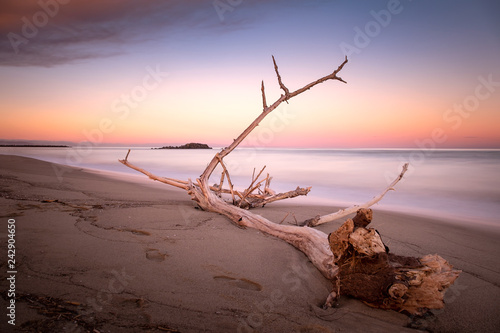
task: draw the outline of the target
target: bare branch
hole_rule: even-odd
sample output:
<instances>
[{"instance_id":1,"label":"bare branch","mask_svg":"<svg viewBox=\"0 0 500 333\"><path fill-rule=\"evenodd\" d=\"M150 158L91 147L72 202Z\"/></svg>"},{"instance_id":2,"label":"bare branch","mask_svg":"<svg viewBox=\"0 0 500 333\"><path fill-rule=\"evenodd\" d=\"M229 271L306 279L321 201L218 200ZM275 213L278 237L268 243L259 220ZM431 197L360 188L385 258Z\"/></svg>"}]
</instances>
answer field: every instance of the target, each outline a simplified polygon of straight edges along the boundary
<instances>
[{"instance_id":1,"label":"bare branch","mask_svg":"<svg viewBox=\"0 0 500 333\"><path fill-rule=\"evenodd\" d=\"M222 159L217 153L216 156L218 156L219 162L220 163L227 178L230 191L232 198L233 204L235 203L235 199L233 186L229 173L227 169L222 161Z\"/></svg>"},{"instance_id":2,"label":"bare branch","mask_svg":"<svg viewBox=\"0 0 500 333\"><path fill-rule=\"evenodd\" d=\"M276 194L275 193L270 187L269 189L272 178L271 176L270 178L268 173L266 180L266 182L264 188L264 193L272 195Z\"/></svg>"},{"instance_id":3,"label":"bare branch","mask_svg":"<svg viewBox=\"0 0 500 333\"><path fill-rule=\"evenodd\" d=\"M220 195L222 191L223 187L224 180L225 174L225 172L222 172L221 175L220 184L219 182L217 193Z\"/></svg>"},{"instance_id":4,"label":"bare branch","mask_svg":"<svg viewBox=\"0 0 500 333\"><path fill-rule=\"evenodd\" d=\"M330 80L337 80L346 83L344 80L337 76L337 75L343 68L348 61L346 56L345 59L341 65L332 73L313 82L287 95L288 96L283 95L272 104L265 109L229 146L221 150L220 157L223 158L233 151L259 124L267 115L279 106L282 102L287 101L292 98L320 83ZM207 183L210 176L217 166L219 162L218 158L214 156L214 157L208 165L200 177L203 181L203 183ZM288 90L281 82L280 87L287 92ZM275 69L277 72L277 66L273 56L273 61L275 65ZM281 78L278 72L277 73L280 82Z\"/></svg>"},{"instance_id":5,"label":"bare branch","mask_svg":"<svg viewBox=\"0 0 500 333\"><path fill-rule=\"evenodd\" d=\"M157 176L145 170L134 165L127 161L127 159L122 160L119 160L119 162L130 168L131 168L146 175L147 176L151 179L157 181L170 185L186 190L188 190L189 189L188 182L170 178L160 177ZM130 153L130 149L128 154L127 152L127 158L129 153Z\"/></svg>"},{"instance_id":6,"label":"bare branch","mask_svg":"<svg viewBox=\"0 0 500 333\"><path fill-rule=\"evenodd\" d=\"M260 180L257 184L252 187L247 188L244 192L242 199L242 201L244 200L248 203L250 208L256 207L251 203L253 202L249 202L246 198L251 196L253 191L254 191L260 187L262 182L266 181L266 179ZM256 198L258 198L258 200L266 199L268 197L264 194L258 194L251 197ZM240 208L241 206L241 201L240 203Z\"/></svg>"},{"instance_id":7,"label":"bare branch","mask_svg":"<svg viewBox=\"0 0 500 333\"><path fill-rule=\"evenodd\" d=\"M264 166L255 178L253 173L252 177L252 181L248 188L248 189L252 188L254 184L258 179L264 170L265 170L266 166ZM254 174L255 172L255 167L254 169ZM251 191L250 192L250 193L254 191L253 190ZM259 183L261 183L260 181Z\"/></svg>"},{"instance_id":8,"label":"bare branch","mask_svg":"<svg viewBox=\"0 0 500 333\"><path fill-rule=\"evenodd\" d=\"M343 63L332 73L313 82L291 93L290 94L290 98L302 93L307 90L320 83L324 82L328 80L336 80L340 81L344 83L348 83L336 75L343 69L343 67L347 64L348 60L346 56L345 59Z\"/></svg>"},{"instance_id":9,"label":"bare branch","mask_svg":"<svg viewBox=\"0 0 500 333\"><path fill-rule=\"evenodd\" d=\"M307 225L312 227L342 218L350 214L357 212L361 208L367 208L373 205L381 200L387 192L394 189L394 187L403 177L408 168L408 163L405 163L402 168L401 172L392 183L379 194L363 204L359 205L355 205L348 208L342 209L334 213L322 216L317 216L314 218L304 221L303 225Z\"/></svg>"},{"instance_id":10,"label":"bare branch","mask_svg":"<svg viewBox=\"0 0 500 333\"><path fill-rule=\"evenodd\" d=\"M268 107L266 101L265 90L264 85L264 81L262 80L261 88L263 104L263 110L265 111Z\"/></svg>"},{"instance_id":11,"label":"bare branch","mask_svg":"<svg viewBox=\"0 0 500 333\"><path fill-rule=\"evenodd\" d=\"M286 99L288 99L288 97L290 94L288 89L283 83L280 75L278 69L278 67L275 60L274 56L272 56L274 66L278 81L280 88L284 90Z\"/></svg>"},{"instance_id":12,"label":"bare branch","mask_svg":"<svg viewBox=\"0 0 500 333\"><path fill-rule=\"evenodd\" d=\"M252 200L252 204L250 208L261 207L269 203L280 200L297 197L298 196L306 195L310 192L311 188L312 187L302 188L298 187L294 190L290 191L276 194L262 198L263 199Z\"/></svg>"},{"instance_id":13,"label":"bare branch","mask_svg":"<svg viewBox=\"0 0 500 333\"><path fill-rule=\"evenodd\" d=\"M287 212L287 213L283 219L278 223L281 224L282 224L288 216L290 213L291 212Z\"/></svg>"},{"instance_id":14,"label":"bare branch","mask_svg":"<svg viewBox=\"0 0 500 333\"><path fill-rule=\"evenodd\" d=\"M224 163L220 163L224 170L222 172L220 185L216 186L210 186L209 189L215 193L220 194L222 193L231 195L233 204L237 204L242 207L247 208L251 208L260 207L268 203L307 194L310 188L291 191L285 193L275 194L271 189L266 189L264 194L253 194L252 192L262 184L263 181L268 182L272 177L268 176L257 183L251 188L247 189L247 193L243 194L236 190L235 190L227 170ZM146 175L151 179L157 181L176 187L189 191L188 194L192 195L194 188L199 186L201 187L199 179L197 179L197 186L193 185L191 181L186 181L164 177L160 177L131 163L125 159L118 161L128 167ZM224 177L228 179L229 189L222 188L223 181ZM128 156L130 152L126 155Z\"/></svg>"}]
</instances>

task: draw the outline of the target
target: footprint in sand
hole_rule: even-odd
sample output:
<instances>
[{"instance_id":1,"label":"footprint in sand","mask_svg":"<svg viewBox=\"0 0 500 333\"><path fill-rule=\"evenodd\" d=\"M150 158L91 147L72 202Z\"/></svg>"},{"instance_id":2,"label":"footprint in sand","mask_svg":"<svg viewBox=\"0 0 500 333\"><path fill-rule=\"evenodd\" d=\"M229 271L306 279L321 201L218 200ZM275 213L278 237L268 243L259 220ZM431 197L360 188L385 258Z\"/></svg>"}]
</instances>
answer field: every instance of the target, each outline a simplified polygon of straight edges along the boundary
<instances>
[{"instance_id":1,"label":"footprint in sand","mask_svg":"<svg viewBox=\"0 0 500 333\"><path fill-rule=\"evenodd\" d=\"M157 249L149 249L147 250L146 251L146 258L152 261L159 262L160 262L164 261L166 256L168 256L167 254L159 252L159 250Z\"/></svg>"},{"instance_id":2,"label":"footprint in sand","mask_svg":"<svg viewBox=\"0 0 500 333\"><path fill-rule=\"evenodd\" d=\"M118 229L116 230L130 232L136 235L143 236L150 236L151 234L149 232L141 230L134 229L130 229L127 228L123 229Z\"/></svg>"},{"instance_id":3,"label":"footprint in sand","mask_svg":"<svg viewBox=\"0 0 500 333\"><path fill-rule=\"evenodd\" d=\"M228 276L222 275L218 275L220 276L213 276L214 280L222 282L241 289L256 291L261 291L263 287L259 284L250 280L243 278L233 278Z\"/></svg>"}]
</instances>

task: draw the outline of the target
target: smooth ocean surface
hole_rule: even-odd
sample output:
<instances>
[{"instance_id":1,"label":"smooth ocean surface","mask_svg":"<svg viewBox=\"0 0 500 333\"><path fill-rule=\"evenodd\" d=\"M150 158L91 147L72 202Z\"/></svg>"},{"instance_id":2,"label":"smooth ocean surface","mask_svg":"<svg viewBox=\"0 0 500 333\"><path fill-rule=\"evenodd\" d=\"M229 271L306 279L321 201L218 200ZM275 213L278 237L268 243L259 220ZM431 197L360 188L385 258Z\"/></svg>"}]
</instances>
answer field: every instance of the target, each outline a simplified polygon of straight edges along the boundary
<instances>
[{"instance_id":1,"label":"smooth ocean surface","mask_svg":"<svg viewBox=\"0 0 500 333\"><path fill-rule=\"evenodd\" d=\"M410 167L403 180L374 208L389 209L412 214L439 216L457 222L465 221L500 226L500 150L462 150L456 149L438 150L384 149L308 149L238 148L224 160L237 189L244 189L249 185L255 166L257 174L265 164L264 174L270 173L273 178L270 188L280 192L302 187L313 186L309 196L286 200L292 204L328 204L344 206L363 203L379 193L398 175L404 162L410 162ZM72 166L115 172L124 175L139 175L135 171L124 166L116 160L125 158L127 148L80 146L73 148L0 148L0 154L19 155ZM154 150L146 148L133 148L129 157L130 162L160 176L193 180L199 176L219 148L208 150ZM220 181L220 172L218 168L212 177L213 184Z\"/></svg>"}]
</instances>

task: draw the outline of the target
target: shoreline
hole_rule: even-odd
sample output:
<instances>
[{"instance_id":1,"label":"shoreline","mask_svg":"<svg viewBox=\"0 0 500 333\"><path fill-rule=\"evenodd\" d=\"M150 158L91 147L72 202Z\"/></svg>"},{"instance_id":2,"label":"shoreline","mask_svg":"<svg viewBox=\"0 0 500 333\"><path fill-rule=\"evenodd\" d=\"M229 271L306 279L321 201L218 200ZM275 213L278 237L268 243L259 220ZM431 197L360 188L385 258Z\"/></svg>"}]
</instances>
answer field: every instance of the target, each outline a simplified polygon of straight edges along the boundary
<instances>
[{"instance_id":1,"label":"shoreline","mask_svg":"<svg viewBox=\"0 0 500 333\"><path fill-rule=\"evenodd\" d=\"M359 301L343 297L339 308L323 310L318 306L328 294L330 285L308 262L304 255L284 242L250 229L239 229L222 216L197 210L185 192L147 179L120 180L98 171L59 165L19 156L0 155L0 169L2 220L16 220L17 276L16 327L58 330L65 326L81 333L92 327L101 331L121 329L125 332L147 330L160 332L162 327L181 332L247 332L250 328L263 332L280 331L332 332L340 330L358 332L416 332L406 326L412 321L403 314L369 308ZM463 272L446 294L446 307L421 320L418 327L436 332L459 332L493 331L500 327L500 310L496 308L500 290L498 233L494 230L471 225L447 224L435 219L380 210L374 207L373 227L377 229L393 253L417 256L437 253ZM321 205L298 205L290 202L271 204L253 211L279 223L291 211L283 223L292 223L320 214L331 213L333 208ZM52 310L49 299L76 315L51 316L41 310ZM336 229L343 221L335 221L317 228L327 233ZM54 167L63 174L58 179ZM3 268L1 278L7 277ZM1 251L8 253L4 244ZM0 234L6 236L6 227ZM6 323L5 315L0 327Z\"/></svg>"},{"instance_id":2,"label":"shoreline","mask_svg":"<svg viewBox=\"0 0 500 333\"><path fill-rule=\"evenodd\" d=\"M433 219L442 223L453 226L477 228L500 234L500 223L492 219L486 220L479 218L472 219L459 215L452 215L446 212L437 212L430 209L418 212L415 207L407 207L384 204L384 197L380 202L371 207L372 209L388 213L399 215L403 218L405 216L410 216L423 219ZM342 202L317 196L312 191L310 194L273 203L272 205L278 207L281 205L286 206L305 206L328 207L331 212L353 206ZM121 181L141 184L147 186L157 186L164 187L166 191L174 187L151 180L146 176L138 172L134 174L126 172L103 170L95 168L79 168L93 173ZM396 193L387 193L390 195L398 195L397 191ZM379 193L373 193L374 196ZM361 204L362 202L356 203Z\"/></svg>"},{"instance_id":3,"label":"shoreline","mask_svg":"<svg viewBox=\"0 0 500 333\"><path fill-rule=\"evenodd\" d=\"M400 195L404 196L407 194L404 189L400 189L404 184L403 183L396 185L396 191L391 191L378 203L373 207L379 210L417 216L425 219L428 218L438 219L444 223L463 226L470 225L474 225L479 228L486 229L490 228L500 233L500 223L493 211L489 211L486 215L478 206L476 210L470 209L465 215L455 211L450 210L450 206L443 210L438 207L422 207L414 203L405 205L399 200L398 203L391 202L392 198L396 198ZM312 190L306 197L300 196L291 200L282 201L274 204L288 204L304 206L314 205L319 206L339 207L343 208L352 206L354 204L360 204L370 199L382 191L382 187L367 189L364 193L359 193L359 200L332 199L324 193L325 188L321 188L316 185L312 185ZM64 165L81 169L90 170L107 176L126 181L141 182L141 178L147 184L157 183L150 180L145 176L122 166L122 172L117 166L110 169L93 165L84 164L83 166L63 164ZM32 158L42 160L51 163L60 163L57 159L51 158L44 158L40 156L33 157L20 154L15 156ZM287 190L296 186L310 186L307 183L303 184L292 183L283 190ZM450 150L471 151L475 151L479 149L452 149ZM166 176L181 179L187 179L187 177L176 177L175 174ZM363 150L368 149L343 149L348 151ZM3 152L0 155L10 156L11 154ZM482 149L488 151L497 151L497 149ZM121 147L117 147L125 152L128 149ZM408 202L413 202L411 197L407 197ZM472 212L478 213L478 216L472 216ZM196 178L195 174L191 174L191 179ZM390 149L373 149L371 150L391 150ZM118 149L115 147L107 147L105 148ZM116 157L121 159L126 155ZM396 148L392 150L400 150L402 149ZM448 151L451 149L443 149L442 150ZM117 161L115 165L119 165Z\"/></svg>"},{"instance_id":4,"label":"shoreline","mask_svg":"<svg viewBox=\"0 0 500 333\"><path fill-rule=\"evenodd\" d=\"M401 212L426 218L436 218L462 224L484 224L500 229L500 222L497 217L499 212L497 202L500 197L499 184L493 165L500 159L500 155L480 155L484 165L480 169L469 167L465 155L453 156L460 167L449 175L443 159L450 158L450 155L440 155L436 153L427 163L413 165L401 182L376 205L377 209ZM295 165L290 170L284 161L298 157L284 150L278 154L272 149L264 149L258 154L245 152L245 148L235 155L235 161L247 161L252 158L252 165L267 165L270 173L276 176L273 181L273 189L279 191L287 191L298 186L313 186L308 198L298 197L293 200L294 205L309 205L313 204L344 207L365 202L381 192L388 184L382 180L391 172L401 171L395 165L407 158L410 150L396 150L407 153L395 154L393 150L381 149L387 153L376 155L376 165L372 168L359 167L372 160L371 154L367 149L366 154L359 155L358 150L343 150L352 155L346 156L337 149L326 159L323 154L309 156L319 162L318 166L311 165L304 170ZM94 154L88 156L73 149L63 150L68 153L63 153L58 150L47 152L42 148L23 151L9 148L0 150L1 154L17 154L50 162L117 173L123 176L145 177L117 163L117 159L123 159L128 151L124 148L95 148ZM171 151L165 154L149 153L150 149L142 148L134 152L134 160L141 161L140 166L156 174L179 179L196 179L203 170L199 169L214 156L208 151L199 153ZM251 174L251 169L241 172L241 168L247 166L236 163L232 177L235 184L245 188ZM358 166L359 171L346 170L344 174L341 165L345 164Z\"/></svg>"}]
</instances>

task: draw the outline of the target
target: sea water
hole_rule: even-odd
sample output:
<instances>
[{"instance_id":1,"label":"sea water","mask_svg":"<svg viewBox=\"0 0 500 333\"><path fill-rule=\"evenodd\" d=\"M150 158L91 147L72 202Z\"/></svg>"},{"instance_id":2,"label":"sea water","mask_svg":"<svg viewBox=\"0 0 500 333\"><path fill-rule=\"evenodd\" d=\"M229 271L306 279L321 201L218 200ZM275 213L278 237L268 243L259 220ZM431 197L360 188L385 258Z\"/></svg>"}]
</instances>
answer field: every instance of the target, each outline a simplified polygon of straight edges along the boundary
<instances>
[{"instance_id":1,"label":"sea water","mask_svg":"<svg viewBox=\"0 0 500 333\"><path fill-rule=\"evenodd\" d=\"M298 187L313 186L308 196L286 200L290 203L344 206L364 203L385 189L399 174L404 163L411 163L404 177L374 208L446 218L451 221L463 221L500 226L500 150L448 149L421 150L409 149L288 149L266 148L238 148L223 160L230 173L232 181L236 188L242 190L250 184L253 174L257 175L265 165L262 176L272 176L271 188L278 192L293 190ZM127 149L114 147L66 148L0 148L0 154L19 155L72 166L115 172L124 175L138 175L137 171L128 168L117 161L126 157ZM204 150L161 150L144 148L133 148L128 158L130 162L157 175L185 180L199 177L218 149ZM211 183L219 183L222 169L218 167L212 176Z\"/></svg>"}]
</instances>

